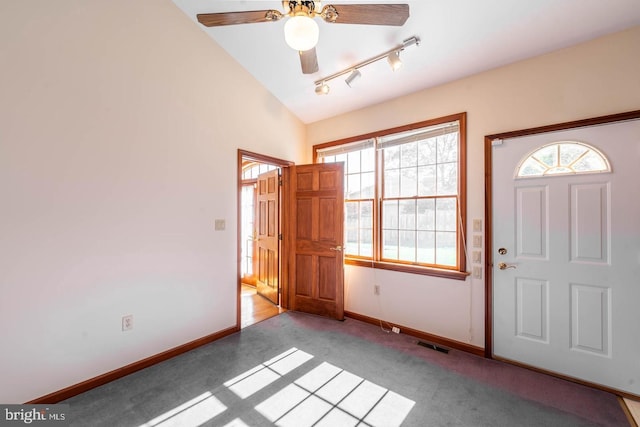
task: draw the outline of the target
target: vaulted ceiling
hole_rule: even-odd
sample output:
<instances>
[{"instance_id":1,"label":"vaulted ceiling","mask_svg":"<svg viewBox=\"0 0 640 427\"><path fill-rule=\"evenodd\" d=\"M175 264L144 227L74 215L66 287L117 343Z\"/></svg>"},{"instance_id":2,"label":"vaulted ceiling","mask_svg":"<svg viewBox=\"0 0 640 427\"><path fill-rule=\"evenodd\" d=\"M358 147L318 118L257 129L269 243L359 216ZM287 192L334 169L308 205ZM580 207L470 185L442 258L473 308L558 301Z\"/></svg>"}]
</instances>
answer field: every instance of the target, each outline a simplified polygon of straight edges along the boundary
<instances>
[{"instance_id":1,"label":"vaulted ceiling","mask_svg":"<svg viewBox=\"0 0 640 427\"><path fill-rule=\"evenodd\" d=\"M405 3L410 6L410 16L403 26L330 24L317 17L321 37L316 48L319 67L318 73L302 74L298 53L285 44L283 29L285 19L276 22L256 23L206 28L196 21L196 14L203 13L275 9L282 11L282 2L277 0L248 1L172 0L181 10L305 123L310 123L494 68L583 42L604 35L640 25L640 0L445 0L406 0L323 1L321 5ZM314 82L392 49L414 35L420 39L420 46L410 46L400 54L405 66L393 73L385 60L360 68L361 78L351 87L346 85L342 77L328 83L331 89L329 95L316 95Z\"/></svg>"}]
</instances>

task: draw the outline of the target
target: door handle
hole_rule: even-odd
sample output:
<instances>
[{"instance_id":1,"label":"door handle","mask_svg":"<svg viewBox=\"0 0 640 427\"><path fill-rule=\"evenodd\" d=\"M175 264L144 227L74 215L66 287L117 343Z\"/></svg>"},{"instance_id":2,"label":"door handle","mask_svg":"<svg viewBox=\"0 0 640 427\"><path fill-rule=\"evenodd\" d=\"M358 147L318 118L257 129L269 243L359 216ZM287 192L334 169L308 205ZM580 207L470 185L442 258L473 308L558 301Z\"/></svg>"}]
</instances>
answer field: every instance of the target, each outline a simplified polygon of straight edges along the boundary
<instances>
[{"instance_id":1,"label":"door handle","mask_svg":"<svg viewBox=\"0 0 640 427\"><path fill-rule=\"evenodd\" d=\"M335 246L337 247L333 247L329 248L330 250L335 251L342 251L342 246Z\"/></svg>"},{"instance_id":2,"label":"door handle","mask_svg":"<svg viewBox=\"0 0 640 427\"><path fill-rule=\"evenodd\" d=\"M500 262L498 265L498 267L500 270L504 270L512 268L514 269L518 268L514 265L508 265L505 263L504 262Z\"/></svg>"}]
</instances>

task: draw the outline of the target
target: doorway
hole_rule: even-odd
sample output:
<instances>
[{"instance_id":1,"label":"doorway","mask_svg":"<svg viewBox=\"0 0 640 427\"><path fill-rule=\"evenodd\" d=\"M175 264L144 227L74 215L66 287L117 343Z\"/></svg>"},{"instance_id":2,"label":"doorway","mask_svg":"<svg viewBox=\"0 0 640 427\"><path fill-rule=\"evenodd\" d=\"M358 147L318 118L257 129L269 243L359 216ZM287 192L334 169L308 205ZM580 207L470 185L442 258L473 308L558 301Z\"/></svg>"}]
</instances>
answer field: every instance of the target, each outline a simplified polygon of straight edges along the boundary
<instances>
[{"instance_id":1,"label":"doorway","mask_svg":"<svg viewBox=\"0 0 640 427\"><path fill-rule=\"evenodd\" d=\"M486 356L530 366L548 373L609 390L638 395L640 379L635 368L638 345L634 328L640 320L632 301L640 299L640 289L633 283L638 271L634 259L640 251L640 226L637 221L640 211L640 204L633 196L637 163L637 137L640 127L640 111L486 137L487 197L487 235Z\"/></svg>"},{"instance_id":2,"label":"doorway","mask_svg":"<svg viewBox=\"0 0 640 427\"><path fill-rule=\"evenodd\" d=\"M265 200L260 188L270 187L269 198L266 202L268 214L275 205L276 211L281 201L276 177L276 189L272 181L260 180L261 176L278 176L282 168L293 164L291 162L238 149L238 216L239 220L238 235L239 265L238 270L238 314L237 323L242 328L277 315L282 312L279 299L278 261L281 248L277 239L279 225L279 215L275 214L270 223L269 234L277 237L270 244L268 257L260 257L259 254L263 252L259 239L260 225L256 218L256 213ZM266 260L276 260L266 268L259 263ZM265 269L268 273L268 281L263 278Z\"/></svg>"}]
</instances>

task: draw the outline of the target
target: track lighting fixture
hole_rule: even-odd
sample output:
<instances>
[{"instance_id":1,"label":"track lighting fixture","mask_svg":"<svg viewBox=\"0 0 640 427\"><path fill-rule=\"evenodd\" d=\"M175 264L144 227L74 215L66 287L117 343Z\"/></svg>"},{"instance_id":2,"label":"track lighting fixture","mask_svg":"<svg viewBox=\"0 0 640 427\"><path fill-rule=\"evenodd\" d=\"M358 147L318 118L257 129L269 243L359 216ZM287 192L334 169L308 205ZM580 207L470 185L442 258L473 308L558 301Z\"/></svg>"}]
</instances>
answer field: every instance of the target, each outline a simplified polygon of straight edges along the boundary
<instances>
[{"instance_id":1,"label":"track lighting fixture","mask_svg":"<svg viewBox=\"0 0 640 427\"><path fill-rule=\"evenodd\" d=\"M403 64L399 56L401 52L396 50L388 54L387 59L390 66L393 71L397 71L401 68Z\"/></svg>"},{"instance_id":2,"label":"track lighting fixture","mask_svg":"<svg viewBox=\"0 0 640 427\"><path fill-rule=\"evenodd\" d=\"M352 87L353 82L359 78L360 76L361 78L361 74L358 69L353 69L353 70L349 76L345 79L345 83L350 87Z\"/></svg>"},{"instance_id":3,"label":"track lighting fixture","mask_svg":"<svg viewBox=\"0 0 640 427\"><path fill-rule=\"evenodd\" d=\"M395 71L402 67L402 62L400 59L400 52L410 46L414 45L418 46L420 42L419 38L415 36L408 39L404 40L402 44L381 54L348 68L316 81L315 82L316 87L315 90L316 94L321 95L328 94L329 90L327 83L329 81L349 73L349 75L345 80L347 86L352 87L353 82L362 76L359 69L367 65L386 58L390 65L393 71Z\"/></svg>"},{"instance_id":4,"label":"track lighting fixture","mask_svg":"<svg viewBox=\"0 0 640 427\"><path fill-rule=\"evenodd\" d=\"M329 93L330 89L330 88L326 83L322 82L321 84L317 84L315 90L316 94L319 95L325 95Z\"/></svg>"}]
</instances>

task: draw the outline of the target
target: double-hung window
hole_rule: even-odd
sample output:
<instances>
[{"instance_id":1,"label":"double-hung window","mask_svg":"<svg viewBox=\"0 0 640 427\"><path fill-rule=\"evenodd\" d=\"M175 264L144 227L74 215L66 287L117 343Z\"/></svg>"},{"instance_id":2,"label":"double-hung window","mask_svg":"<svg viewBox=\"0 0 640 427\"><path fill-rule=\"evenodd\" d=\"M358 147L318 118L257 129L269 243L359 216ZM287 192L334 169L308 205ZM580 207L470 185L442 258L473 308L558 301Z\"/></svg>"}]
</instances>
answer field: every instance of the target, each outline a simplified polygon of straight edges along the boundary
<instances>
[{"instance_id":1,"label":"double-hung window","mask_svg":"<svg viewBox=\"0 0 640 427\"><path fill-rule=\"evenodd\" d=\"M345 162L345 257L346 263L462 279L465 275L464 235L466 200L466 113L454 115L314 146L314 155L317 162Z\"/></svg>"}]
</instances>

